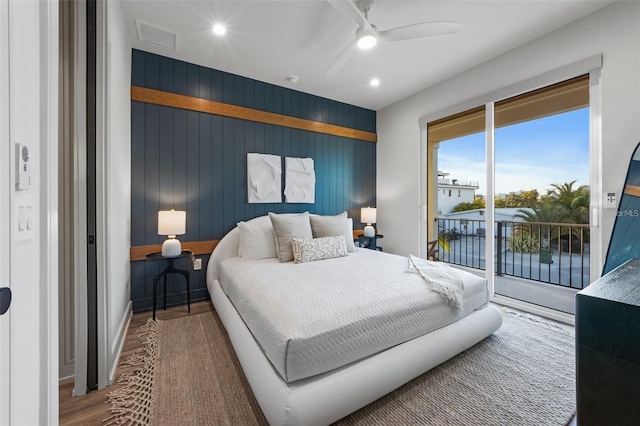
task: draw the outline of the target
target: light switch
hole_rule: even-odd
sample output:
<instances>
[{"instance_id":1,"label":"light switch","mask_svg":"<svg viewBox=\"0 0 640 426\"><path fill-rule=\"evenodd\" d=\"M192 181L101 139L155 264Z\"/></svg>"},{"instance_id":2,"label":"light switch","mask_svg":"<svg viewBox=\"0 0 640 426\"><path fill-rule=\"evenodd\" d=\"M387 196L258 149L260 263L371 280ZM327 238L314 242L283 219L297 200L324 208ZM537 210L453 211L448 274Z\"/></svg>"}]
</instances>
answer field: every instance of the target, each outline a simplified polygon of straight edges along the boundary
<instances>
[{"instance_id":1,"label":"light switch","mask_svg":"<svg viewBox=\"0 0 640 426\"><path fill-rule=\"evenodd\" d=\"M33 210L33 206L27 206L26 209L26 228L29 230L33 229L33 223L34 219Z\"/></svg>"},{"instance_id":2,"label":"light switch","mask_svg":"<svg viewBox=\"0 0 640 426\"><path fill-rule=\"evenodd\" d=\"M19 206L18 209L18 231L22 231L26 230L27 223L26 214L26 207L24 206Z\"/></svg>"},{"instance_id":3,"label":"light switch","mask_svg":"<svg viewBox=\"0 0 640 426\"><path fill-rule=\"evenodd\" d=\"M13 229L14 230L13 234L16 242L26 242L34 239L35 234L35 230L37 227L36 205L32 196L27 191L18 191L15 196L14 214L12 215Z\"/></svg>"}]
</instances>

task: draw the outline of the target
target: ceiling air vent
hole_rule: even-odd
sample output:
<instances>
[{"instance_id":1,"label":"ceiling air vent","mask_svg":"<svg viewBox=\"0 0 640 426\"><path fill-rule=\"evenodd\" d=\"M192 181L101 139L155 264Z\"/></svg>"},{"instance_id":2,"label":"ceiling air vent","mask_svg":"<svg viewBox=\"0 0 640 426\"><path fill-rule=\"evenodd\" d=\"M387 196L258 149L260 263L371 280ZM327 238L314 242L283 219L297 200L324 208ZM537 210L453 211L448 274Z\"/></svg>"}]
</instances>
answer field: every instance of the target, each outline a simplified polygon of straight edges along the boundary
<instances>
[{"instance_id":1,"label":"ceiling air vent","mask_svg":"<svg viewBox=\"0 0 640 426\"><path fill-rule=\"evenodd\" d=\"M156 26L137 19L135 20L139 41L147 43L173 50L178 50L179 38L178 33Z\"/></svg>"}]
</instances>

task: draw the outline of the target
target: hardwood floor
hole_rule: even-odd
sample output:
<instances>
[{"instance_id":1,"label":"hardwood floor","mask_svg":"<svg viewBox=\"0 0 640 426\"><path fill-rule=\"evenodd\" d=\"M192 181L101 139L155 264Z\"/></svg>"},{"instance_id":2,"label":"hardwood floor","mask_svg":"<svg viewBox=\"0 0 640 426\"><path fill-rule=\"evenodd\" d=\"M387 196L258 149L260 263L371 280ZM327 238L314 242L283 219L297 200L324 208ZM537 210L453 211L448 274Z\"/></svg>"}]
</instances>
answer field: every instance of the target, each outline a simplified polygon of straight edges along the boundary
<instances>
[{"instance_id":1,"label":"hardwood floor","mask_svg":"<svg viewBox=\"0 0 640 426\"><path fill-rule=\"evenodd\" d=\"M131 368L118 367L113 385L101 390L93 391L83 396L72 397L73 379L69 379L60 383L59 392L59 419L60 425L102 425L104 420L110 416L110 404L106 403L108 394L119 387L117 381L121 374ZM133 315L126 336L120 361L124 361L128 356L142 346L135 334L136 330L150 319L153 312L145 312ZM213 310L213 304L209 301L191 303L191 314L187 313L186 305L169 308L165 311L160 309L156 311L156 318L163 320L177 318Z\"/></svg>"}]
</instances>

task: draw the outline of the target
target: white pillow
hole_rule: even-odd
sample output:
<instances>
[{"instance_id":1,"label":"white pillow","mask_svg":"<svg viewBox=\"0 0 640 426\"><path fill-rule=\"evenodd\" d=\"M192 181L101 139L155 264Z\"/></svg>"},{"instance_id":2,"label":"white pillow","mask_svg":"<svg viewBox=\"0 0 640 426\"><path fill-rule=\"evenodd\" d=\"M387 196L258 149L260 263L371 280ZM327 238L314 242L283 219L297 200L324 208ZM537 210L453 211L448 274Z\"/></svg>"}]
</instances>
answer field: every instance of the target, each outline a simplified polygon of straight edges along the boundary
<instances>
[{"instance_id":1,"label":"white pillow","mask_svg":"<svg viewBox=\"0 0 640 426\"><path fill-rule=\"evenodd\" d=\"M347 251L352 253L356 251L355 245L353 239L352 219L347 217L347 213L346 211L338 215L332 216L326 216L314 215L310 216L311 225L314 238L320 238L340 235L344 235L347 249Z\"/></svg>"},{"instance_id":2,"label":"white pillow","mask_svg":"<svg viewBox=\"0 0 640 426\"><path fill-rule=\"evenodd\" d=\"M278 256L281 262L287 262L293 260L291 238L309 239L313 238L308 211L301 214L277 214L270 212L269 214L275 235L275 243Z\"/></svg>"},{"instance_id":3,"label":"white pillow","mask_svg":"<svg viewBox=\"0 0 640 426\"><path fill-rule=\"evenodd\" d=\"M277 254L274 240L272 223L268 217L260 217L247 222L239 222L238 226L240 230L240 235L239 256L245 259L251 259L255 260L269 258L276 258Z\"/></svg>"},{"instance_id":4,"label":"white pillow","mask_svg":"<svg viewBox=\"0 0 640 426\"><path fill-rule=\"evenodd\" d=\"M291 238L292 248L294 263L301 263L348 256L344 235L320 238L306 239Z\"/></svg>"}]
</instances>

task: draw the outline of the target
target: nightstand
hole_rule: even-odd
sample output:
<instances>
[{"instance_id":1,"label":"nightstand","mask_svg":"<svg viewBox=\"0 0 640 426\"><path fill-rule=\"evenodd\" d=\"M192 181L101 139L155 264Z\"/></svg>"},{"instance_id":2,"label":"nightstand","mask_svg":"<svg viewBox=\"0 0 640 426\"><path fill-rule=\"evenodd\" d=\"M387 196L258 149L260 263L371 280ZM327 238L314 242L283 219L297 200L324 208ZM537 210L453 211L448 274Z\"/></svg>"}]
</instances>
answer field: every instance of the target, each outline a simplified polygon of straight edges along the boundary
<instances>
[{"instance_id":1,"label":"nightstand","mask_svg":"<svg viewBox=\"0 0 640 426\"><path fill-rule=\"evenodd\" d=\"M193 258L193 253L189 250L183 250L179 256L171 258L163 257L161 253L154 253L146 256L146 261L159 261L163 260L167 262L167 267L160 273L153 277L153 318L155 321L157 287L161 278L163 278L163 294L164 310L166 310L166 296L167 292L166 287L166 278L168 274L180 274L186 279L188 312L190 313L190 279L188 270L177 269L174 265L175 260L183 258Z\"/></svg>"},{"instance_id":2,"label":"nightstand","mask_svg":"<svg viewBox=\"0 0 640 426\"><path fill-rule=\"evenodd\" d=\"M373 237L370 237L360 236L358 240L360 243L359 247L363 248L367 248L372 250L383 251L382 247L378 246L377 244L377 240L382 238L385 237L381 234L377 234Z\"/></svg>"}]
</instances>

